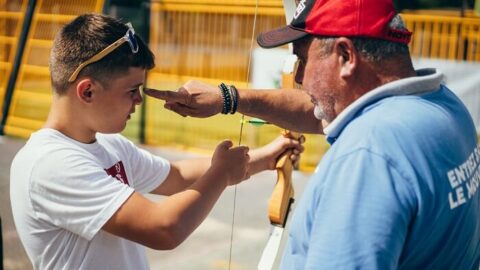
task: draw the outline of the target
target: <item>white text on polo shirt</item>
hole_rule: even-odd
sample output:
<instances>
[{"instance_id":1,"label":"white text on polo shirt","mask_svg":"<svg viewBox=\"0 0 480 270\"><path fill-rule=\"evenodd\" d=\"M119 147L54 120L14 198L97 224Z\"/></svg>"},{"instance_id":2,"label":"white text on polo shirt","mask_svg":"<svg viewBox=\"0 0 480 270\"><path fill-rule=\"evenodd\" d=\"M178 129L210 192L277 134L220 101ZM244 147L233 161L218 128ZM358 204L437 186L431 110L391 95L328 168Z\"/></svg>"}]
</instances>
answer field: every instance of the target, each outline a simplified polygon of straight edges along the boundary
<instances>
[{"instance_id":1,"label":"white text on polo shirt","mask_svg":"<svg viewBox=\"0 0 480 270\"><path fill-rule=\"evenodd\" d=\"M448 177L452 190L453 191L449 193L448 197L450 208L453 209L465 203L475 195L479 188L480 184L480 147L478 144L469 156L467 160L459 166L447 172Z\"/></svg>"}]
</instances>

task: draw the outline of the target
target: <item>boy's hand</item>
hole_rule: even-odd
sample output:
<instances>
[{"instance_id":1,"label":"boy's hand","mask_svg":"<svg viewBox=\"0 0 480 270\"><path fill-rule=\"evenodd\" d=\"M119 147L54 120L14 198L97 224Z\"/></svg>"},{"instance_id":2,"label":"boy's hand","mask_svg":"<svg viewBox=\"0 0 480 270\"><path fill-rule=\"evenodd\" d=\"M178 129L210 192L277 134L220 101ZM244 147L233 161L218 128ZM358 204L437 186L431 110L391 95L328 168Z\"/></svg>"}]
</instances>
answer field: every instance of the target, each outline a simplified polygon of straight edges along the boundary
<instances>
[{"instance_id":1,"label":"boy's hand","mask_svg":"<svg viewBox=\"0 0 480 270\"><path fill-rule=\"evenodd\" d=\"M287 151L291 151L290 157L289 157L292 161L294 166L298 165L300 159L300 155L304 150L303 142L305 142L305 138L303 135L297 140L292 138L281 136L278 137L270 143L260 148L251 151L251 161L252 173L264 170L271 170L275 169L276 162L281 155Z\"/></svg>"},{"instance_id":2,"label":"boy's hand","mask_svg":"<svg viewBox=\"0 0 480 270\"><path fill-rule=\"evenodd\" d=\"M176 91L159 90L144 88L144 91L146 95L166 101L164 105L165 108L175 112L185 117L190 116L201 118L209 117L219 113L222 111L223 103L222 97L219 88L197 81L189 81Z\"/></svg>"},{"instance_id":3,"label":"boy's hand","mask_svg":"<svg viewBox=\"0 0 480 270\"><path fill-rule=\"evenodd\" d=\"M250 177L249 170L249 163L250 157L248 153L249 148L245 146L233 147L233 143L229 140L225 140L217 146L213 155L211 164L211 168L220 172L220 175L227 177L227 185L233 185L237 184L246 179Z\"/></svg>"}]
</instances>

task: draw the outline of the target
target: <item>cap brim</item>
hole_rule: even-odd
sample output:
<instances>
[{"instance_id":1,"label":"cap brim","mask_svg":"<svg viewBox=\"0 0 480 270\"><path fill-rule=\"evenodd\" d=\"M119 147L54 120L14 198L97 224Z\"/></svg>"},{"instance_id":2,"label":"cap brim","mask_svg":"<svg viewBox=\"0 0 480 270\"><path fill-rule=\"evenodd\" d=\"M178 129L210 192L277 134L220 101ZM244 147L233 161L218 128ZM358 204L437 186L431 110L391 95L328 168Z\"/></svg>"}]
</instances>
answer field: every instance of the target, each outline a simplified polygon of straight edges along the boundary
<instances>
[{"instance_id":1,"label":"cap brim","mask_svg":"<svg viewBox=\"0 0 480 270\"><path fill-rule=\"evenodd\" d=\"M309 34L305 32L300 30L298 30L293 28L289 26L285 26L280 28L275 29L268 32L261 33L257 38L257 42L261 47L266 48L272 48L280 46L291 42L299 39Z\"/></svg>"}]
</instances>

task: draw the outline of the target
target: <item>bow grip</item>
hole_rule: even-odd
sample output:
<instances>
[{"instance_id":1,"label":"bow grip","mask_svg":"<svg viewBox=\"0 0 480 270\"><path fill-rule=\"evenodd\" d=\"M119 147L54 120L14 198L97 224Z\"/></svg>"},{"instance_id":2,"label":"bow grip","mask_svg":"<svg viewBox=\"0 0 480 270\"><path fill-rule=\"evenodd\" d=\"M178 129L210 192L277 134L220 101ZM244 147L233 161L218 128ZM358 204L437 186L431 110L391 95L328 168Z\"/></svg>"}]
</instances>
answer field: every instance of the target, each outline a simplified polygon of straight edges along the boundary
<instances>
[{"instance_id":1,"label":"bow grip","mask_svg":"<svg viewBox=\"0 0 480 270\"><path fill-rule=\"evenodd\" d=\"M269 203L269 218L271 223L283 227L285 226L289 210L291 205L294 201L293 197L294 195L294 190L292 182L292 176L293 166L292 162L289 157L293 152L290 150L283 153L277 161L276 165L277 177L277 181L271 196ZM301 135L289 131L285 131L282 136L298 139Z\"/></svg>"}]
</instances>

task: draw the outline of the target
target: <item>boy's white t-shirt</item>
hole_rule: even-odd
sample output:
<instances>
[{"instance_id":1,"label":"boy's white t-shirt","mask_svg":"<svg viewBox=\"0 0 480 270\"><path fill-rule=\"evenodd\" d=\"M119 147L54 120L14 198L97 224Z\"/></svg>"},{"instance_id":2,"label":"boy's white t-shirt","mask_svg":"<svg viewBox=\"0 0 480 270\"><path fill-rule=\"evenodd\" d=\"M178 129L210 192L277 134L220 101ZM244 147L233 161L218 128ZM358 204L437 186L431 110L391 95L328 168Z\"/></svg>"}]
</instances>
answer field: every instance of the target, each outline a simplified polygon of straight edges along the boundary
<instances>
[{"instance_id":1,"label":"boy's white t-shirt","mask_svg":"<svg viewBox=\"0 0 480 270\"><path fill-rule=\"evenodd\" d=\"M148 269L149 267L143 245L106 233L101 228L134 191L148 193L161 184L167 176L170 170L169 162L135 146L132 142L117 134L113 135L98 134L96 143L84 144L74 140L53 129L43 129L32 134L26 144L17 154L11 166L10 193L14 219L20 238L35 269Z\"/></svg>"}]
</instances>

